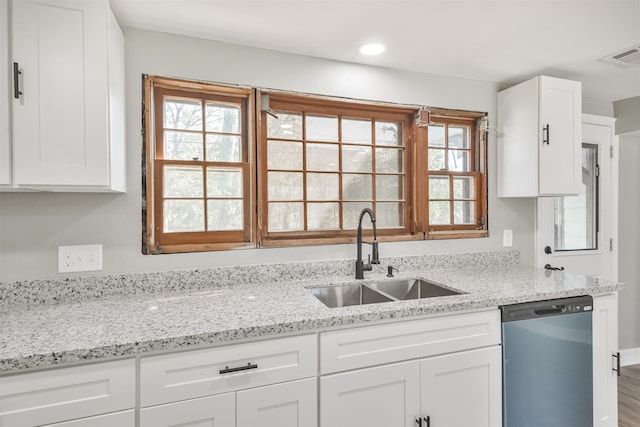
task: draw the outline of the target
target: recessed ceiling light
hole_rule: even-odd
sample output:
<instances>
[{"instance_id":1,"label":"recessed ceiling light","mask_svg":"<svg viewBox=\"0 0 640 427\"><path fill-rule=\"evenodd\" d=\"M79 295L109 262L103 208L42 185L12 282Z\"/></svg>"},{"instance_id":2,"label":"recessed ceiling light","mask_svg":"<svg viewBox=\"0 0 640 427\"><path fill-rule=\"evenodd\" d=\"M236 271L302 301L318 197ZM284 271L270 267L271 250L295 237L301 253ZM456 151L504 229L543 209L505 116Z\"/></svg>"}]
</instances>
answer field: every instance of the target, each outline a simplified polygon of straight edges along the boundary
<instances>
[{"instance_id":1,"label":"recessed ceiling light","mask_svg":"<svg viewBox=\"0 0 640 427\"><path fill-rule=\"evenodd\" d=\"M379 43L369 43L371 44L366 44L362 46L361 46L359 50L361 54L366 55L378 55L385 51L385 46Z\"/></svg>"}]
</instances>

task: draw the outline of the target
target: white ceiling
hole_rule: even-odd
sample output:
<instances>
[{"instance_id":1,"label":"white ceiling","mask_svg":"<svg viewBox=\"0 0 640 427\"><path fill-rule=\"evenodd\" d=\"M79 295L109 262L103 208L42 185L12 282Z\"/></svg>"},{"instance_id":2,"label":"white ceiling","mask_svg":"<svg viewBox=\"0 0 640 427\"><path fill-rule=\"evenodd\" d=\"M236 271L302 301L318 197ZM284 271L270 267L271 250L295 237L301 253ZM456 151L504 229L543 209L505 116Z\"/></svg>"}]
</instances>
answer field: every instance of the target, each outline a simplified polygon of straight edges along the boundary
<instances>
[{"instance_id":1,"label":"white ceiling","mask_svg":"<svg viewBox=\"0 0 640 427\"><path fill-rule=\"evenodd\" d=\"M608 101L640 96L640 66L627 67L600 61L602 57L629 47L640 47L640 0L412 0L111 0L112 8L122 26L180 34L304 55L343 61L370 64L405 70L495 82L507 87L539 73L583 81L583 96ZM383 42L388 48L383 55L374 58L361 56L357 50L361 44L372 41Z\"/></svg>"}]
</instances>

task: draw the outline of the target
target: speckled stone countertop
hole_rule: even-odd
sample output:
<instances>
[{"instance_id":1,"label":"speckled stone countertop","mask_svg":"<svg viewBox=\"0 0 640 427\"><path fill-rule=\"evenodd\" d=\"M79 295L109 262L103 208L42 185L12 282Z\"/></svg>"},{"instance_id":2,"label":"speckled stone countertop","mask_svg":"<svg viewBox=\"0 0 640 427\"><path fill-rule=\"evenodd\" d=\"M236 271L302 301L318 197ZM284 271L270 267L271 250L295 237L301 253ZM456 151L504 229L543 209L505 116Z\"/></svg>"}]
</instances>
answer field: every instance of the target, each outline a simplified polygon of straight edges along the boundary
<instances>
[{"instance_id":1,"label":"speckled stone countertop","mask_svg":"<svg viewBox=\"0 0 640 427\"><path fill-rule=\"evenodd\" d=\"M237 282L232 285L223 281L212 286L170 291L131 294L126 292L101 298L73 298L54 304L17 304L15 298L12 304L0 305L0 374L15 373L25 369L47 367L67 363L121 356L133 356L158 350L185 349L205 344L226 343L247 338L270 337L292 332L312 332L339 325L359 325L387 319L404 319L440 313L452 313L522 302L589 294L593 295L621 290L622 284L560 272L553 272L516 265L512 253L493 255L471 267L461 268L457 261L422 269L402 260L394 260L395 265L404 265L396 278L425 278L465 293L460 295L329 309L312 295L307 288L316 285L326 285L355 282L351 275L304 278L283 281ZM366 274L364 282L386 280L383 265ZM8 301L10 292L17 292L14 284L4 284L4 298Z\"/></svg>"}]
</instances>

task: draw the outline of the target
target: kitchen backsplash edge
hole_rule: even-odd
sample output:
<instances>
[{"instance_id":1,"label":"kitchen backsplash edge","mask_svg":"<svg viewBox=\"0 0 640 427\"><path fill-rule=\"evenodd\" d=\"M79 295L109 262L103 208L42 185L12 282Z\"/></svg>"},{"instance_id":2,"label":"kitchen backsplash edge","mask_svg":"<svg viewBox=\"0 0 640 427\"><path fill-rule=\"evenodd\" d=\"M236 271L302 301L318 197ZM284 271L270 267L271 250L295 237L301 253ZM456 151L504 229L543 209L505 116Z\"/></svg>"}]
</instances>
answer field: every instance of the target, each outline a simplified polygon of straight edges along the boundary
<instances>
[{"instance_id":1,"label":"kitchen backsplash edge","mask_svg":"<svg viewBox=\"0 0 640 427\"><path fill-rule=\"evenodd\" d=\"M67 303L86 300L121 296L200 291L218 287L226 287L241 283L260 283L327 278L350 278L354 273L354 260L328 260L233 266L116 275L96 276L81 276L56 279L0 282L0 307L41 304ZM388 265L392 265L401 271L488 266L508 266L520 263L520 252L516 250L500 251L394 257L382 257L380 265L374 266L375 272L385 272Z\"/></svg>"}]
</instances>

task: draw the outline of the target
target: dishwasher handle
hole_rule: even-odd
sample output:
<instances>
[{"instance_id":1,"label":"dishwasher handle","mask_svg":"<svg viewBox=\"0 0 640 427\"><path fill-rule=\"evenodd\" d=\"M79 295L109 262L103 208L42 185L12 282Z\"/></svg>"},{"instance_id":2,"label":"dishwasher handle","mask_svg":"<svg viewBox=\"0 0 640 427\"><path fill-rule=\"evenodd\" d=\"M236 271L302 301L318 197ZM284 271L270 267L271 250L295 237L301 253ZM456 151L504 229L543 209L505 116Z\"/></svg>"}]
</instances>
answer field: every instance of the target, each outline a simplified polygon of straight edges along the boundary
<instances>
[{"instance_id":1,"label":"dishwasher handle","mask_svg":"<svg viewBox=\"0 0 640 427\"><path fill-rule=\"evenodd\" d=\"M553 306L549 308L536 309L534 312L536 315L541 316L555 315L563 313L566 311L566 305L561 305L559 306Z\"/></svg>"}]
</instances>

